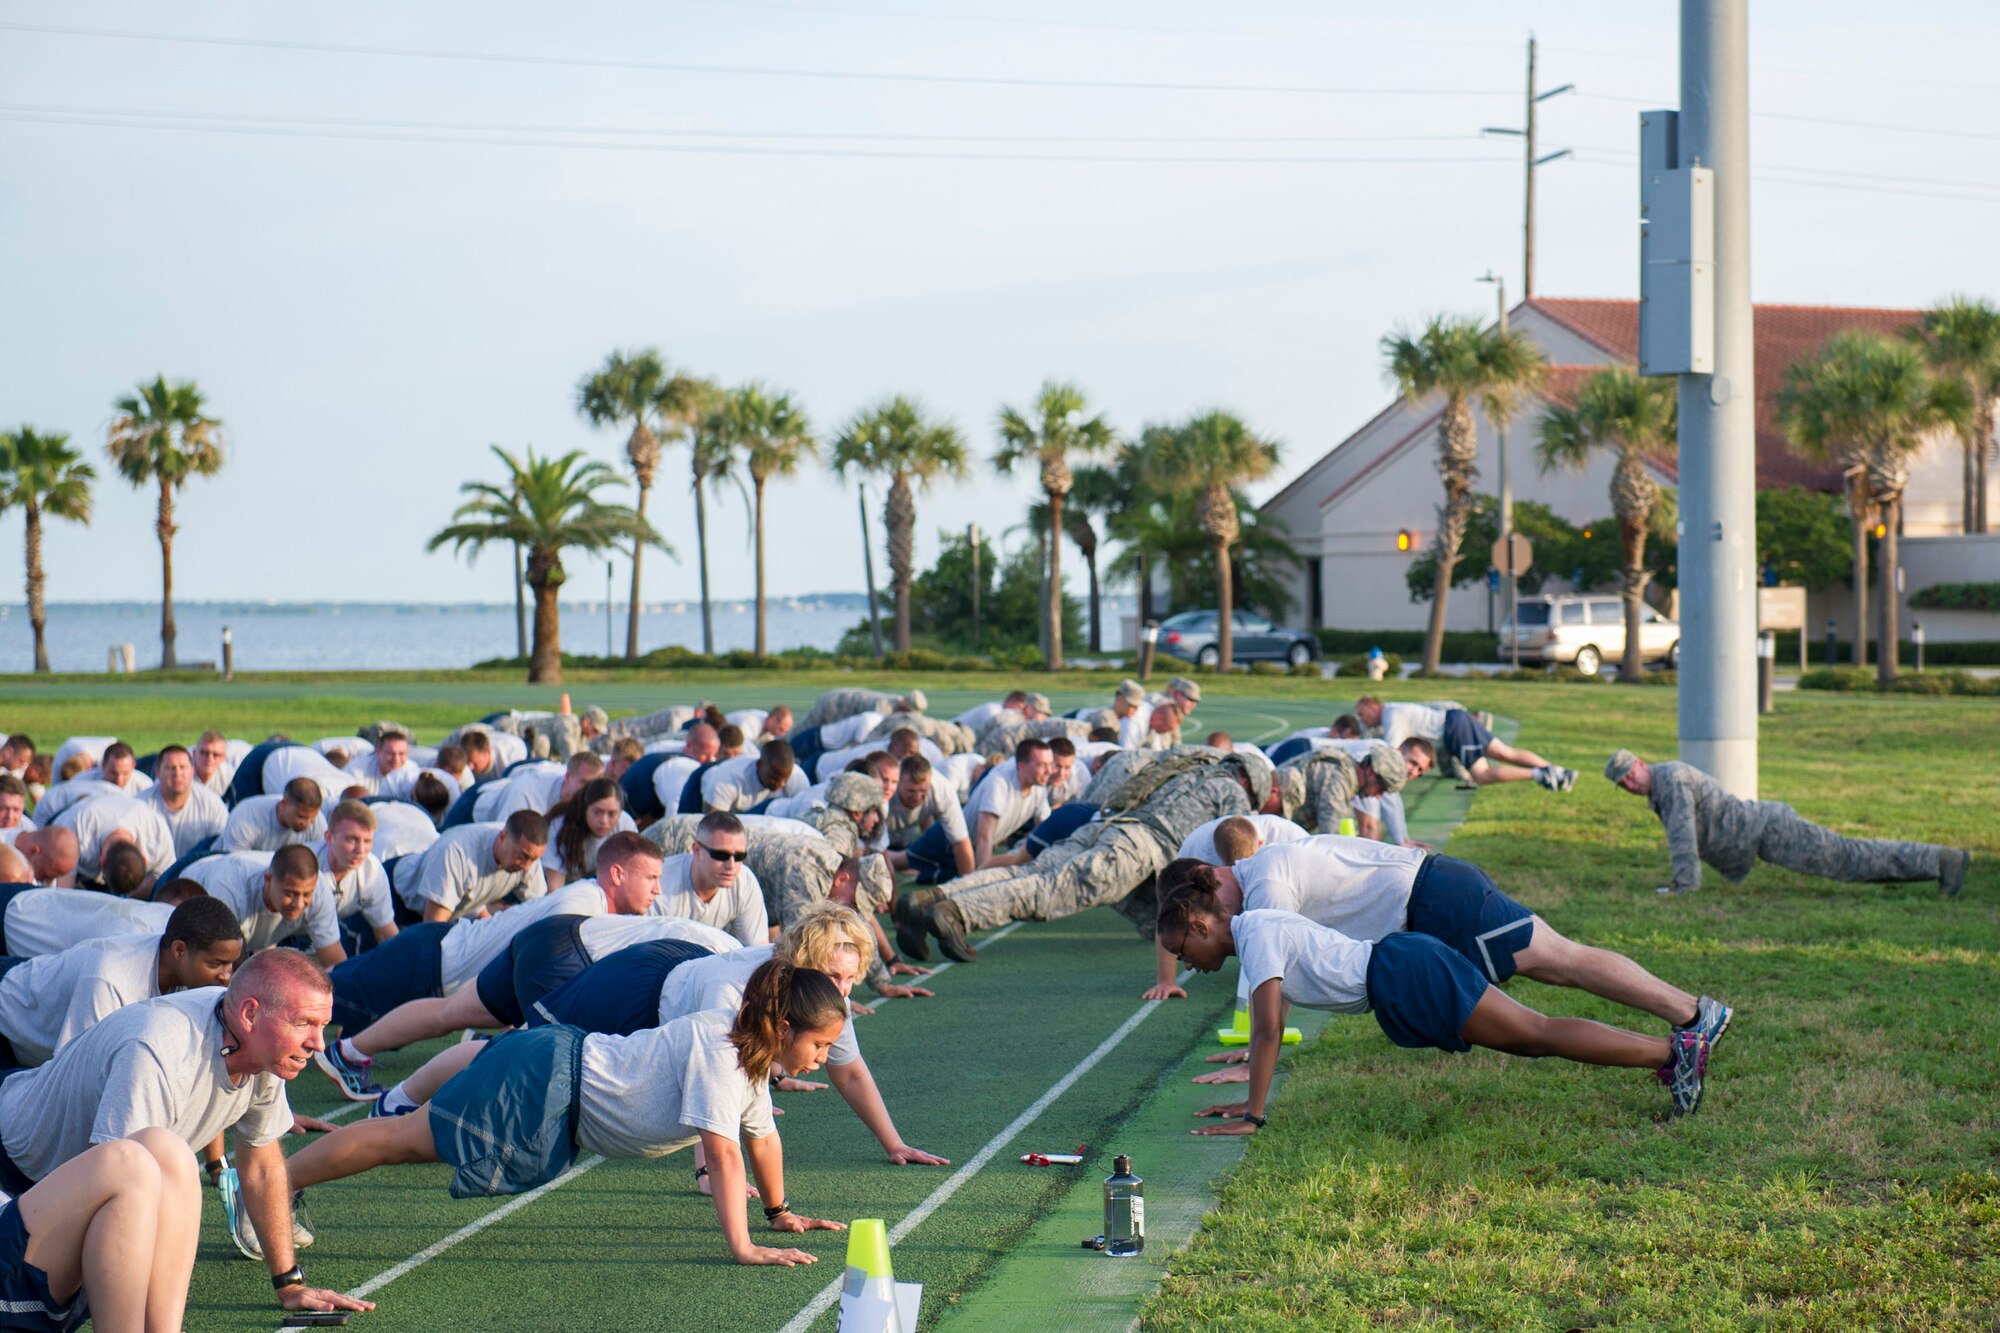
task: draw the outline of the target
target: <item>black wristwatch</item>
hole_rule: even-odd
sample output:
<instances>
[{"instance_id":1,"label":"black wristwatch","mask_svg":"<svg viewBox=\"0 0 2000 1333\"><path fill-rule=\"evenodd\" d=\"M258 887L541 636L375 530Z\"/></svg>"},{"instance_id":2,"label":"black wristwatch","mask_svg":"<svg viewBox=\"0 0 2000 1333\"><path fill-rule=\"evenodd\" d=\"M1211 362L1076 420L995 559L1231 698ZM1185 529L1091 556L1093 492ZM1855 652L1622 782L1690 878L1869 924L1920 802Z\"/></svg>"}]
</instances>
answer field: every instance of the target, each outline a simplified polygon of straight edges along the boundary
<instances>
[{"instance_id":1,"label":"black wristwatch","mask_svg":"<svg viewBox=\"0 0 2000 1333\"><path fill-rule=\"evenodd\" d=\"M768 1221L773 1221L791 1210L788 1202L782 1201L774 1206L765 1206L763 1210Z\"/></svg>"},{"instance_id":2,"label":"black wristwatch","mask_svg":"<svg viewBox=\"0 0 2000 1333\"><path fill-rule=\"evenodd\" d=\"M295 1264L285 1272L271 1276L271 1282L274 1290L281 1292L291 1287L305 1285L305 1280L301 1265Z\"/></svg>"},{"instance_id":3,"label":"black wristwatch","mask_svg":"<svg viewBox=\"0 0 2000 1333\"><path fill-rule=\"evenodd\" d=\"M1268 1122L1266 1117L1245 1112L1241 1119L1259 1129L1264 1128Z\"/></svg>"}]
</instances>

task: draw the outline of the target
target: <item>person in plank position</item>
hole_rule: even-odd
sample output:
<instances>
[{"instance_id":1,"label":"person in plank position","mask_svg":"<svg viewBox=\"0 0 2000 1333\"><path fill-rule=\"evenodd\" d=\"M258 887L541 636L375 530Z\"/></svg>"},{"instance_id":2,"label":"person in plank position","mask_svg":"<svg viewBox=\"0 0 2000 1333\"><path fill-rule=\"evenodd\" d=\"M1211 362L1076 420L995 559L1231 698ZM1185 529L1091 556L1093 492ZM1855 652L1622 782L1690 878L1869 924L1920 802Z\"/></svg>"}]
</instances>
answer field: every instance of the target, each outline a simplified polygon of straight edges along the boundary
<instances>
[{"instance_id":1,"label":"person in plank position","mask_svg":"<svg viewBox=\"0 0 2000 1333\"><path fill-rule=\"evenodd\" d=\"M654 1158L700 1143L715 1179L715 1209L729 1254L740 1264L792 1266L815 1261L815 1255L796 1249L759 1246L750 1237L744 1210L746 1156L765 1204L764 1213L772 1231L843 1230L843 1224L796 1214L789 1204L768 1086L773 1070L800 1076L820 1067L848 1021L844 997L831 977L774 960L760 966L749 980L739 1012L705 1011L627 1036L591 1034L563 1023L503 1034L416 1113L342 1126L289 1159L292 1184L301 1190L388 1164L442 1162L455 1168L449 1190L455 1198L518 1194L554 1181L583 1152L620 1160Z\"/></svg>"},{"instance_id":2,"label":"person in plank position","mask_svg":"<svg viewBox=\"0 0 2000 1333\"><path fill-rule=\"evenodd\" d=\"M1531 751L1497 740L1487 726L1465 709L1453 703L1385 703L1372 695L1357 699L1354 713L1365 726L1378 730L1386 742L1397 747L1414 736L1432 743L1440 760L1461 767L1476 785L1531 780L1550 791L1569 792L1574 786L1577 771L1556 764Z\"/></svg>"},{"instance_id":3,"label":"person in plank position","mask_svg":"<svg viewBox=\"0 0 2000 1333\"><path fill-rule=\"evenodd\" d=\"M226 903L200 896L171 909L163 935L120 936L90 940L55 953L29 958L0 957L0 1079L12 1068L40 1065L107 1016L129 1005L185 989L226 985L244 952L238 921Z\"/></svg>"},{"instance_id":4,"label":"person in plank position","mask_svg":"<svg viewBox=\"0 0 2000 1333\"><path fill-rule=\"evenodd\" d=\"M1642 1035L1584 1019L1547 1017L1512 1000L1442 940L1414 932L1394 932L1373 943L1358 941L1292 912L1259 909L1232 915L1210 891L1189 882L1162 898L1157 934L1174 954L1198 972L1215 972L1229 956L1239 956L1250 998L1249 1093L1244 1102L1212 1105L1196 1115L1229 1118L1229 1123L1196 1129L1199 1135L1247 1135L1264 1126L1288 1003L1340 1013L1373 1013L1385 1034L1398 1046L1462 1052L1477 1046L1527 1057L1558 1056L1581 1063L1653 1070L1671 1089L1673 1115L1692 1114L1701 1102L1709 1045L1700 1032L1688 1029L1670 1038Z\"/></svg>"},{"instance_id":5,"label":"person in plank position","mask_svg":"<svg viewBox=\"0 0 2000 1333\"><path fill-rule=\"evenodd\" d=\"M1844 837L1800 817L1790 805L1781 802L1745 800L1731 795L1713 778L1685 762L1648 763L1629 750L1620 749L1607 761L1605 777L1626 791L1643 796L1665 827L1672 866L1670 882L1656 891L1664 895L1698 891L1705 861L1733 882L1742 880L1760 859L1803 874L1845 882L1904 882L1936 880L1941 896L1954 896L1963 884L1971 854L1966 850L1916 842Z\"/></svg>"}]
</instances>

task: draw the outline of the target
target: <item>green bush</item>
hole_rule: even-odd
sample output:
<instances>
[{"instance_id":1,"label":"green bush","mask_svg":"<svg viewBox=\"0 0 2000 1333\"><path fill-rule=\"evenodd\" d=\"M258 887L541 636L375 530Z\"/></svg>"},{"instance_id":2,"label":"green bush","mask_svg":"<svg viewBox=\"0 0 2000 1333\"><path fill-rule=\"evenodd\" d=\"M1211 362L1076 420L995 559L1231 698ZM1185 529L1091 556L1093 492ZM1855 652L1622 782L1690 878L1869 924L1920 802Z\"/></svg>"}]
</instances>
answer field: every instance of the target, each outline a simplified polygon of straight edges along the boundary
<instances>
[{"instance_id":1,"label":"green bush","mask_svg":"<svg viewBox=\"0 0 2000 1333\"><path fill-rule=\"evenodd\" d=\"M1321 670L1318 662L1310 662L1297 666L1288 668L1286 674L1293 677L1308 678L1320 678Z\"/></svg>"},{"instance_id":2,"label":"green bush","mask_svg":"<svg viewBox=\"0 0 2000 1333\"><path fill-rule=\"evenodd\" d=\"M1800 678L1799 689L1846 692L1870 692L1938 697L1945 696L1983 697L2000 696L2000 680L1977 677L1963 671L1923 672L1904 672L1886 688L1880 685L1873 670L1849 667L1811 671Z\"/></svg>"},{"instance_id":3,"label":"green bush","mask_svg":"<svg viewBox=\"0 0 2000 1333\"><path fill-rule=\"evenodd\" d=\"M1369 657L1365 653L1344 658L1336 669L1335 676L1341 678L1367 678ZM1400 678L1404 660L1400 654L1385 652L1384 657L1388 665L1385 679L1392 680Z\"/></svg>"},{"instance_id":4,"label":"green bush","mask_svg":"<svg viewBox=\"0 0 2000 1333\"><path fill-rule=\"evenodd\" d=\"M1926 645L1925 662L1927 668L1950 666L2000 666L2000 641L1966 641L1930 642ZM1775 636L1776 659L1781 669L1799 661L1798 633L1794 631L1778 631ZM1809 637L1808 649L1809 661L1814 667L1824 667L1824 635L1820 634ZM1852 642L1842 641L1837 644L1836 665L1847 665L1852 661ZM1914 643L1906 640L1901 643L1899 659L1906 666L1915 663ZM1871 638L1871 658L1880 646Z\"/></svg>"},{"instance_id":5,"label":"green bush","mask_svg":"<svg viewBox=\"0 0 2000 1333\"><path fill-rule=\"evenodd\" d=\"M1286 675L1290 669L1284 664L1279 662L1261 661L1256 661L1249 664L1247 673L1253 676L1264 676L1269 677Z\"/></svg>"},{"instance_id":6,"label":"green bush","mask_svg":"<svg viewBox=\"0 0 2000 1333\"><path fill-rule=\"evenodd\" d=\"M1844 692L1875 689L1875 673L1868 669L1849 667L1820 668L1805 673L1799 678L1798 689Z\"/></svg>"},{"instance_id":7,"label":"green bush","mask_svg":"<svg viewBox=\"0 0 2000 1333\"><path fill-rule=\"evenodd\" d=\"M1909 598L1911 608L1953 610L2000 611L2000 582L1937 583L1920 589Z\"/></svg>"}]
</instances>

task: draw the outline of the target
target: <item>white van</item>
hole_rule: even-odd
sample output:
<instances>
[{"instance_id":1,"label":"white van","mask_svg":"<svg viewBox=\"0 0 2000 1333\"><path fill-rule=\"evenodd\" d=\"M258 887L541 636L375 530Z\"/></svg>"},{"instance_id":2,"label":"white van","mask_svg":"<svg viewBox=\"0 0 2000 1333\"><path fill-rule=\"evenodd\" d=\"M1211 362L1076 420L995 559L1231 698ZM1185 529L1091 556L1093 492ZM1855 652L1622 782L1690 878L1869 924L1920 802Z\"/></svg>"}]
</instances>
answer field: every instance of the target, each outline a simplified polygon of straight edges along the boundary
<instances>
[{"instance_id":1,"label":"white van","mask_svg":"<svg viewBox=\"0 0 2000 1333\"><path fill-rule=\"evenodd\" d=\"M1525 664L1570 665L1587 674L1596 674L1604 663L1622 664L1626 648L1622 600L1615 596L1564 594L1520 599L1517 606L1518 619L1510 617L1499 629L1499 657L1507 660L1518 636L1519 658ZM1641 660L1678 669L1679 625L1641 603Z\"/></svg>"}]
</instances>

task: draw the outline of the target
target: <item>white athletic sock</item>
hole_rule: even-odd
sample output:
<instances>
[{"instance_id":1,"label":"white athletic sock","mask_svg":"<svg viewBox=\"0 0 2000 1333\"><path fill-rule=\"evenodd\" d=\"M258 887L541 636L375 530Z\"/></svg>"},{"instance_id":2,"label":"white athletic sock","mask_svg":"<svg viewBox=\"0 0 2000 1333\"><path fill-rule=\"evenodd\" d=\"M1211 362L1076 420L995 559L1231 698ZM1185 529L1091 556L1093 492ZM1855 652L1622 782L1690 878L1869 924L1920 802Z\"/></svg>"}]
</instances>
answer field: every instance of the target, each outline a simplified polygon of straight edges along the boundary
<instances>
[{"instance_id":1,"label":"white athletic sock","mask_svg":"<svg viewBox=\"0 0 2000 1333\"><path fill-rule=\"evenodd\" d=\"M383 1111L392 1113L415 1108L418 1104L405 1092L405 1085L399 1082L386 1092L383 1104Z\"/></svg>"},{"instance_id":2,"label":"white athletic sock","mask_svg":"<svg viewBox=\"0 0 2000 1333\"><path fill-rule=\"evenodd\" d=\"M353 1063L364 1064L372 1063L372 1058L359 1051L354 1045L351 1039L344 1037L339 1040L339 1051L343 1058Z\"/></svg>"}]
</instances>

